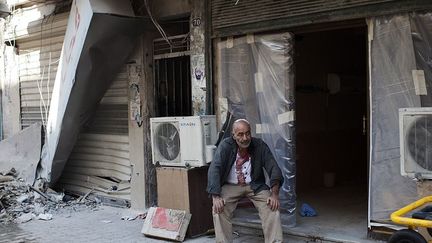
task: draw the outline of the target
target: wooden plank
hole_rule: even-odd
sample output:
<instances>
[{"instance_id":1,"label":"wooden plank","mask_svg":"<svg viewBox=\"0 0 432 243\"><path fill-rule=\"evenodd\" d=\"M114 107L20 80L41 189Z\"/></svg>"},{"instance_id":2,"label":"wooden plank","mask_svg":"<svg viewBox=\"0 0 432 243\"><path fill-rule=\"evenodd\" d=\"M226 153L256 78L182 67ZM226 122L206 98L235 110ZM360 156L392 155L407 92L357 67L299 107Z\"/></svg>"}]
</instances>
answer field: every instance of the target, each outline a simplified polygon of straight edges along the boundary
<instances>
[{"instance_id":1,"label":"wooden plank","mask_svg":"<svg viewBox=\"0 0 432 243\"><path fill-rule=\"evenodd\" d=\"M181 210L185 210L190 213L191 209L190 208L189 193L188 170L184 168L166 167L159 167L156 169L157 181L158 206L166 208L176 209Z\"/></svg>"}]
</instances>

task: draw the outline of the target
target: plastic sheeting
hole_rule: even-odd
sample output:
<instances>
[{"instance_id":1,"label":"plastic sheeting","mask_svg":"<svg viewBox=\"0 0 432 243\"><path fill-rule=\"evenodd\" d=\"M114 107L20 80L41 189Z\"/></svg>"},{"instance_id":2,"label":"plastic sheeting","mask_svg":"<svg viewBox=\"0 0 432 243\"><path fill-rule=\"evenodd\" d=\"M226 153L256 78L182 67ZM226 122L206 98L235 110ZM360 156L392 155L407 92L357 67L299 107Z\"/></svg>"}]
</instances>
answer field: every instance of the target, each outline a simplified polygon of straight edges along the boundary
<instances>
[{"instance_id":1,"label":"plastic sheeting","mask_svg":"<svg viewBox=\"0 0 432 243\"><path fill-rule=\"evenodd\" d=\"M252 35L220 41L217 46L218 59L217 63L218 67L219 99L220 111L229 111L235 119L240 118L246 118L251 124L253 136L261 138L267 143L283 173L285 181L281 188L280 195L282 224L289 226L295 225L296 196L295 191L295 154L294 95L293 48L293 36L289 33L280 33L278 34Z\"/></svg>"},{"instance_id":2,"label":"plastic sheeting","mask_svg":"<svg viewBox=\"0 0 432 243\"><path fill-rule=\"evenodd\" d=\"M389 219L391 213L403 206L417 199L418 195L415 182L411 179L402 177L400 173L399 132L399 123L398 112L399 108L431 106L432 102L432 78L432 69L431 62L432 52L431 48L432 40L432 17L430 13L424 14L413 13L393 16L377 17L369 20L369 28L374 31L369 33L370 43L370 76L371 118L370 203L370 221L377 222ZM412 70L424 70L428 95L416 95L413 78Z\"/></svg>"},{"instance_id":3,"label":"plastic sheeting","mask_svg":"<svg viewBox=\"0 0 432 243\"><path fill-rule=\"evenodd\" d=\"M432 87L432 22L432 13L410 13L411 33L413 41L416 64L418 70L423 70L425 75L427 95L420 96L421 103L422 107L432 107Z\"/></svg>"}]
</instances>

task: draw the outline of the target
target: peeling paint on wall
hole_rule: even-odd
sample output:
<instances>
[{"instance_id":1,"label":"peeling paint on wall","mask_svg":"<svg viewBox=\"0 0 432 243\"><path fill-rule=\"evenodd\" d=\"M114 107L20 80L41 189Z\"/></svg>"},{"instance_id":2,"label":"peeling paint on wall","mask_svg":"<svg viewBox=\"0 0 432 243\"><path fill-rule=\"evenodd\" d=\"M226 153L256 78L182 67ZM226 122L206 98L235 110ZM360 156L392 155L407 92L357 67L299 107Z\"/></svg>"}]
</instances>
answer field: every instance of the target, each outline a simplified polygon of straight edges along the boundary
<instances>
[{"instance_id":1,"label":"peeling paint on wall","mask_svg":"<svg viewBox=\"0 0 432 243\"><path fill-rule=\"evenodd\" d=\"M193 5L192 12L190 20L190 27L191 31L190 38L190 55L192 82L192 91L193 115L206 115L206 97L207 85L206 76L205 43L205 24L203 16L205 12L205 8L204 1L194 0Z\"/></svg>"}]
</instances>

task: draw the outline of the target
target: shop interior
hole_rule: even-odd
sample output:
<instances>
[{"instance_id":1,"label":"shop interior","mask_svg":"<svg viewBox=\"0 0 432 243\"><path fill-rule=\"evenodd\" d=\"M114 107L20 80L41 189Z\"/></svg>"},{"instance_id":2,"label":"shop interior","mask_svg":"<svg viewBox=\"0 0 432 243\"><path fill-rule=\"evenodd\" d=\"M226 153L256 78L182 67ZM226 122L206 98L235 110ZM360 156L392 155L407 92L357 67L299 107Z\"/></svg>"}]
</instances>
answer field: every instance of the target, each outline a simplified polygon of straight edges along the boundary
<instances>
[{"instance_id":1,"label":"shop interior","mask_svg":"<svg viewBox=\"0 0 432 243\"><path fill-rule=\"evenodd\" d=\"M295 92L296 106L296 179L297 206L296 227L292 228L286 227L285 231L300 236L308 235L321 236L328 239L337 238L345 240L362 238L366 241L368 206L368 107L367 56L367 26L354 27L321 31L295 32L294 55L296 88ZM257 223L257 213L253 219L250 213L254 210L243 208L236 213L235 220L240 226L246 223ZM316 210L317 215L313 217L302 217L300 215L302 203L306 203Z\"/></svg>"}]
</instances>

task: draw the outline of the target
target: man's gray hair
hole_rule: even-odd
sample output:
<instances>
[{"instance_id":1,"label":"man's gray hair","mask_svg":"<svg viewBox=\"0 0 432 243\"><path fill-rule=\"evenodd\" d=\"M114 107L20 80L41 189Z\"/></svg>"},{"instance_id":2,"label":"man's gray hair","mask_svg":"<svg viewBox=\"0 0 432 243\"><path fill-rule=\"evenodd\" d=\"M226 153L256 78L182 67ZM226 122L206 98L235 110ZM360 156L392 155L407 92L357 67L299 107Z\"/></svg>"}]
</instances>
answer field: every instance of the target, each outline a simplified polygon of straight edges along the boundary
<instances>
[{"instance_id":1,"label":"man's gray hair","mask_svg":"<svg viewBox=\"0 0 432 243\"><path fill-rule=\"evenodd\" d=\"M251 127L249 121L243 118L241 118L236 120L235 120L232 126L232 133L234 133L234 130L237 124L242 123L247 125L247 127L248 125L250 130Z\"/></svg>"}]
</instances>

